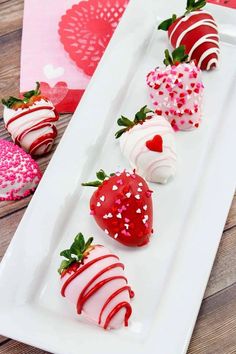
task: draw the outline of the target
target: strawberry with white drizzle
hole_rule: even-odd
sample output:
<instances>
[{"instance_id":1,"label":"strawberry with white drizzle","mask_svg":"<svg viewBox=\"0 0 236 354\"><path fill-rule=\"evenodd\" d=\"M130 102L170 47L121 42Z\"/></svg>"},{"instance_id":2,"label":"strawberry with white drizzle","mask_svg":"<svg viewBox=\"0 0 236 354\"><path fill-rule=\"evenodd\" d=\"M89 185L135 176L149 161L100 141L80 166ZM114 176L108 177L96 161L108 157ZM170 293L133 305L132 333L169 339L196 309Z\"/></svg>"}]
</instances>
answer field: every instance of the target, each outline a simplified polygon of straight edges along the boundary
<instances>
[{"instance_id":1,"label":"strawberry with white drizzle","mask_svg":"<svg viewBox=\"0 0 236 354\"><path fill-rule=\"evenodd\" d=\"M98 180L91 182L81 184L84 186L98 187L90 199L90 210L96 222L105 232L108 235L124 245L133 247L146 245L149 241L152 232L153 218L152 193L145 180L133 171L130 173L125 171L116 173L109 176L101 169L97 174Z\"/></svg>"},{"instance_id":2,"label":"strawberry with white drizzle","mask_svg":"<svg viewBox=\"0 0 236 354\"><path fill-rule=\"evenodd\" d=\"M39 83L37 82L36 89L24 93L23 98L10 97L6 100L2 100L4 107L3 117L6 129L7 129L15 143L20 146L27 152L34 156L46 154L50 151L57 136L57 129L55 125L56 121L60 118L52 102L45 97L41 95Z\"/></svg>"},{"instance_id":3,"label":"strawberry with white drizzle","mask_svg":"<svg viewBox=\"0 0 236 354\"><path fill-rule=\"evenodd\" d=\"M39 168L38 164L23 150L19 147L8 141L0 139L0 200L17 200L25 197L32 193L36 188L40 180L42 175Z\"/></svg>"},{"instance_id":4,"label":"strawberry with white drizzle","mask_svg":"<svg viewBox=\"0 0 236 354\"><path fill-rule=\"evenodd\" d=\"M188 56L186 55L184 46L181 46L174 50L171 56L168 50L165 51L165 56L164 63L167 67L158 67L151 71L147 76L147 83L149 90L152 103L156 113L165 117L171 124L175 130L191 130L199 127L201 121L202 111L202 100L204 87L201 78L201 70L195 65L194 61L187 62Z\"/></svg>"},{"instance_id":5,"label":"strawberry with white drizzle","mask_svg":"<svg viewBox=\"0 0 236 354\"><path fill-rule=\"evenodd\" d=\"M198 67L199 67L203 70L209 70L214 68L218 65L219 49L219 37L217 25L211 14L201 9L206 5L206 0L188 0L185 14L179 18L175 14L170 18L164 21L159 25L158 29L168 31L169 41L174 48L184 45L190 60L195 60Z\"/></svg>"},{"instance_id":6,"label":"strawberry with white drizzle","mask_svg":"<svg viewBox=\"0 0 236 354\"><path fill-rule=\"evenodd\" d=\"M132 168L135 168L140 175L150 182L161 183L167 183L171 178L175 176L176 171L177 159L175 139L175 134L169 122L164 118L155 114L145 106L137 112L133 121L123 116L120 117L117 122L119 126L125 126L116 133L116 138L120 138L120 147L123 154L128 160Z\"/></svg>"},{"instance_id":7,"label":"strawberry with white drizzle","mask_svg":"<svg viewBox=\"0 0 236 354\"><path fill-rule=\"evenodd\" d=\"M92 245L93 238L89 238L86 243L83 236L80 232L75 238L73 243L70 248L65 250L60 253L64 258L58 271L61 276L61 281L62 285L61 292L62 296L66 297L72 304L76 305L77 314L82 315L89 321L106 329L118 329L124 325L128 327L128 321L131 315L132 311L130 300L135 296L129 285L124 273L124 266L120 261L119 257L112 253L102 245Z\"/></svg>"}]
</instances>

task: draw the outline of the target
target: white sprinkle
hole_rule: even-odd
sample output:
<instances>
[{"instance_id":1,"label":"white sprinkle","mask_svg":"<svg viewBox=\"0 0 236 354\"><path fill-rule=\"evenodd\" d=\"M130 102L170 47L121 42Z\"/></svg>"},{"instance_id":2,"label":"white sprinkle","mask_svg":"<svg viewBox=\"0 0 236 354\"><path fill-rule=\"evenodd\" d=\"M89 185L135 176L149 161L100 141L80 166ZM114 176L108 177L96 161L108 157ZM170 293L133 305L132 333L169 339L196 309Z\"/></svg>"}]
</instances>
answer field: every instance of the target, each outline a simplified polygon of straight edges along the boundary
<instances>
[{"instance_id":1,"label":"white sprinkle","mask_svg":"<svg viewBox=\"0 0 236 354\"><path fill-rule=\"evenodd\" d=\"M137 189L138 192L142 192L142 189L140 188Z\"/></svg>"},{"instance_id":2,"label":"white sprinkle","mask_svg":"<svg viewBox=\"0 0 236 354\"><path fill-rule=\"evenodd\" d=\"M148 220L149 219L148 215L144 215L144 219Z\"/></svg>"},{"instance_id":3,"label":"white sprinkle","mask_svg":"<svg viewBox=\"0 0 236 354\"><path fill-rule=\"evenodd\" d=\"M118 218L122 218L122 217L121 213L119 213L115 216Z\"/></svg>"},{"instance_id":4,"label":"white sprinkle","mask_svg":"<svg viewBox=\"0 0 236 354\"><path fill-rule=\"evenodd\" d=\"M136 194L138 195L135 195L135 198L139 200L140 199L140 195Z\"/></svg>"},{"instance_id":5,"label":"white sprinkle","mask_svg":"<svg viewBox=\"0 0 236 354\"><path fill-rule=\"evenodd\" d=\"M144 205L143 208L145 210L147 210L147 205Z\"/></svg>"},{"instance_id":6,"label":"white sprinkle","mask_svg":"<svg viewBox=\"0 0 236 354\"><path fill-rule=\"evenodd\" d=\"M118 188L115 184L112 188L113 192L115 190L118 190Z\"/></svg>"},{"instance_id":7,"label":"white sprinkle","mask_svg":"<svg viewBox=\"0 0 236 354\"><path fill-rule=\"evenodd\" d=\"M143 183L141 182L137 185L142 186L143 186Z\"/></svg>"},{"instance_id":8,"label":"white sprinkle","mask_svg":"<svg viewBox=\"0 0 236 354\"><path fill-rule=\"evenodd\" d=\"M112 218L113 217L112 213L108 213L107 216L108 218Z\"/></svg>"},{"instance_id":9,"label":"white sprinkle","mask_svg":"<svg viewBox=\"0 0 236 354\"><path fill-rule=\"evenodd\" d=\"M129 229L129 224L127 224L125 223L124 225L127 230Z\"/></svg>"},{"instance_id":10,"label":"white sprinkle","mask_svg":"<svg viewBox=\"0 0 236 354\"><path fill-rule=\"evenodd\" d=\"M100 201L99 203L98 201L96 205L98 206L96 207L98 207L102 206L101 205Z\"/></svg>"},{"instance_id":11,"label":"white sprinkle","mask_svg":"<svg viewBox=\"0 0 236 354\"><path fill-rule=\"evenodd\" d=\"M115 239L118 238L118 234L117 232L114 236Z\"/></svg>"},{"instance_id":12,"label":"white sprinkle","mask_svg":"<svg viewBox=\"0 0 236 354\"><path fill-rule=\"evenodd\" d=\"M103 219L108 219L108 215L106 213L103 217Z\"/></svg>"},{"instance_id":13,"label":"white sprinkle","mask_svg":"<svg viewBox=\"0 0 236 354\"><path fill-rule=\"evenodd\" d=\"M129 191L128 193L126 193L127 198L130 198L131 194Z\"/></svg>"},{"instance_id":14,"label":"white sprinkle","mask_svg":"<svg viewBox=\"0 0 236 354\"><path fill-rule=\"evenodd\" d=\"M141 213L141 209L137 209L136 212L136 213L140 214L138 213Z\"/></svg>"},{"instance_id":15,"label":"white sprinkle","mask_svg":"<svg viewBox=\"0 0 236 354\"><path fill-rule=\"evenodd\" d=\"M103 230L105 231L105 233L109 235L109 233L107 229Z\"/></svg>"},{"instance_id":16,"label":"white sprinkle","mask_svg":"<svg viewBox=\"0 0 236 354\"><path fill-rule=\"evenodd\" d=\"M101 201L105 201L105 196L101 196L100 199Z\"/></svg>"}]
</instances>

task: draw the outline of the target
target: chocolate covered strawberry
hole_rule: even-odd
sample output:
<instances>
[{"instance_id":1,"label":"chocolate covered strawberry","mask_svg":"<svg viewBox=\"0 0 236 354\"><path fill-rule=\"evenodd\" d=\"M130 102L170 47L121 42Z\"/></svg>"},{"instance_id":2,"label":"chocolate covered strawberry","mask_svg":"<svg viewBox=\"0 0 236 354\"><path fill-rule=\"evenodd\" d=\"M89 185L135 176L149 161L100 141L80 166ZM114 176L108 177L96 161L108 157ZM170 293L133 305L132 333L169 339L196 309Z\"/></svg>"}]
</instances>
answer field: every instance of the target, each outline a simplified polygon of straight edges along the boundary
<instances>
[{"instance_id":1,"label":"chocolate covered strawberry","mask_svg":"<svg viewBox=\"0 0 236 354\"><path fill-rule=\"evenodd\" d=\"M211 14L201 9L206 5L206 0L188 0L187 2L186 11L183 16L178 17L175 14L170 18L162 22L158 27L158 29L168 31L169 40L174 49L181 45L185 45L187 54L188 54L190 60L195 60L197 65L203 70L209 70L214 68L217 66L219 54L219 37L217 25Z\"/></svg>"},{"instance_id":2,"label":"chocolate covered strawberry","mask_svg":"<svg viewBox=\"0 0 236 354\"><path fill-rule=\"evenodd\" d=\"M138 246L142 246L148 243L152 232L153 218L152 193L144 179L134 172L130 173L125 171L114 174L108 175L101 169L97 174L98 180L87 183L83 183L83 186L90 186L97 187L90 200L90 210L96 222L108 235L124 245L133 247Z\"/></svg>"},{"instance_id":3,"label":"chocolate covered strawberry","mask_svg":"<svg viewBox=\"0 0 236 354\"><path fill-rule=\"evenodd\" d=\"M27 152L34 156L38 155L42 155L50 151L57 134L57 130L55 124L59 117L52 102L42 95L41 95L39 83L36 84L36 89L24 93L22 98L11 97L2 100L4 107L3 117L6 128L10 134L14 143L20 146Z\"/></svg>"},{"instance_id":4,"label":"chocolate covered strawberry","mask_svg":"<svg viewBox=\"0 0 236 354\"><path fill-rule=\"evenodd\" d=\"M154 108L156 113L165 117L171 124L175 130L189 130L198 128L201 121L202 111L202 99L204 86L201 80L201 70L195 65L194 61L188 62L188 57L185 53L184 45L174 50L171 56L167 49L165 52L165 56L164 63L167 67L158 67L151 71L147 76L147 84L149 88L150 96Z\"/></svg>"},{"instance_id":5,"label":"chocolate covered strawberry","mask_svg":"<svg viewBox=\"0 0 236 354\"><path fill-rule=\"evenodd\" d=\"M92 244L94 238L89 238L86 243L83 236L80 232L75 238L70 248L65 250L59 254L65 258L61 263L59 270L62 285L61 292L62 296L66 297L72 304L76 305L77 314L83 316L89 321L98 325L106 329L115 329L120 328L123 324L128 327L128 321L132 311L130 300L135 296L129 285L124 273L124 265L120 262L120 258L101 245Z\"/></svg>"},{"instance_id":6,"label":"chocolate covered strawberry","mask_svg":"<svg viewBox=\"0 0 236 354\"><path fill-rule=\"evenodd\" d=\"M158 183L167 183L171 178L175 176L176 171L177 159L175 139L175 134L169 122L163 117L156 114L145 106L136 113L134 119L132 120L126 117L122 116L117 121L118 125L124 127L116 133L116 138L120 138L120 147L123 154L128 160L132 168L136 169L137 173L143 177L148 181Z\"/></svg>"}]
</instances>

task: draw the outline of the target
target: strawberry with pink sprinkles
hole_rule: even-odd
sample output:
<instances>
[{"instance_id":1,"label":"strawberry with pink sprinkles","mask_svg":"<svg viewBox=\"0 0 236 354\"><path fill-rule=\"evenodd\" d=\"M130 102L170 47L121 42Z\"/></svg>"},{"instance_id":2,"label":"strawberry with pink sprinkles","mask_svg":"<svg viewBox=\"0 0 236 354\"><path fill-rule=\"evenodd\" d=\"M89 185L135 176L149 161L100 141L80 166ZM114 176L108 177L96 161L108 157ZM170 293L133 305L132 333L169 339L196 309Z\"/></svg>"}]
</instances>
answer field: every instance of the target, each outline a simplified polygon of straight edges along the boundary
<instances>
[{"instance_id":1,"label":"strawberry with pink sprinkles","mask_svg":"<svg viewBox=\"0 0 236 354\"><path fill-rule=\"evenodd\" d=\"M196 66L194 61L188 62L188 56L185 52L185 46L181 46L174 50L171 56L168 50L165 51L165 56L164 63L167 67L157 67L147 75L147 84L149 88L150 96L156 114L163 116L170 122L174 130L190 130L198 128L201 122L202 112L202 100L204 87L201 78L201 70Z\"/></svg>"},{"instance_id":2,"label":"strawberry with pink sprinkles","mask_svg":"<svg viewBox=\"0 0 236 354\"><path fill-rule=\"evenodd\" d=\"M12 143L2 139L0 139L0 200L3 201L17 200L25 197L31 194L36 188L40 180L42 175L39 168L38 164L31 158L31 156L24 151L19 147Z\"/></svg>"}]
</instances>

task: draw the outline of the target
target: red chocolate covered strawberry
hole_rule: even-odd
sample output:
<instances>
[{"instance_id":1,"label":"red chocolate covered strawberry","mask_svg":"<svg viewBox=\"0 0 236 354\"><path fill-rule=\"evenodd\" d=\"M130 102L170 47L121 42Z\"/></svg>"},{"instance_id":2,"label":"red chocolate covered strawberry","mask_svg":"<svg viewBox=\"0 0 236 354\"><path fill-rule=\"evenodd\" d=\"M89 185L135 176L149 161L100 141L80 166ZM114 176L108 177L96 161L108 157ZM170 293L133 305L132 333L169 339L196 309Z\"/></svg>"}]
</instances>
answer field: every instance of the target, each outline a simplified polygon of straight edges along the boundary
<instances>
[{"instance_id":1,"label":"red chocolate covered strawberry","mask_svg":"<svg viewBox=\"0 0 236 354\"><path fill-rule=\"evenodd\" d=\"M175 49L181 45L184 45L190 60L195 60L197 65L203 70L209 70L217 66L219 53L219 38L217 25L211 14L205 11L201 10L206 4L206 0L188 0L185 14L179 18L174 14L171 18L164 21L157 27L168 32L168 36L171 44Z\"/></svg>"},{"instance_id":2,"label":"red chocolate covered strawberry","mask_svg":"<svg viewBox=\"0 0 236 354\"><path fill-rule=\"evenodd\" d=\"M22 98L18 98L10 96L7 100L2 100L4 107L3 117L6 129L7 129L15 143L20 146L28 153L32 155L42 155L50 151L57 134L57 130L55 124L59 117L52 102L42 95L41 94L39 83L37 81L36 89L24 93Z\"/></svg>"},{"instance_id":3,"label":"red chocolate covered strawberry","mask_svg":"<svg viewBox=\"0 0 236 354\"><path fill-rule=\"evenodd\" d=\"M138 246L142 246L148 243L152 232L153 216L152 193L144 179L134 172L130 173L125 171L121 173L112 174L109 176L101 169L97 174L98 180L91 182L81 184L84 186L89 186L98 187L91 197L90 204L91 213L94 217L97 223L108 235L124 245L133 247Z\"/></svg>"}]
</instances>

